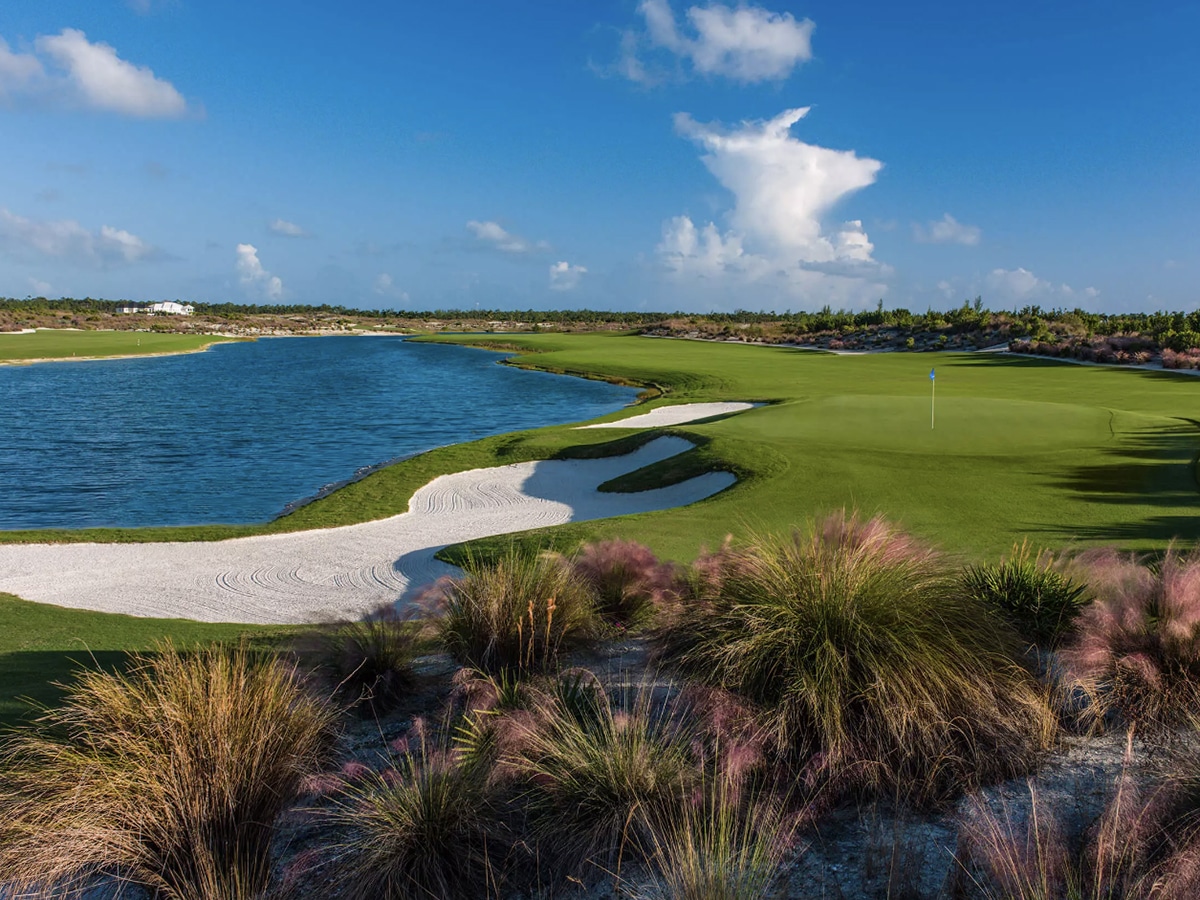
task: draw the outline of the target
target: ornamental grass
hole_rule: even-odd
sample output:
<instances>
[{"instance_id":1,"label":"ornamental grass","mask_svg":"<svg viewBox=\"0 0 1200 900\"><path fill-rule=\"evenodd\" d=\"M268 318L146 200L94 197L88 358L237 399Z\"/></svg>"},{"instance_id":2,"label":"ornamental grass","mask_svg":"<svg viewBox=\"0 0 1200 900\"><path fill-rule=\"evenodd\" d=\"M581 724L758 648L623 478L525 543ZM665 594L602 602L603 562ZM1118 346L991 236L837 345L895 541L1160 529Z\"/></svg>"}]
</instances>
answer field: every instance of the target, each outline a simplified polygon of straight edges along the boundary
<instances>
[{"instance_id":1,"label":"ornamental grass","mask_svg":"<svg viewBox=\"0 0 1200 900\"><path fill-rule=\"evenodd\" d=\"M387 604L362 620L343 623L333 627L321 636L319 652L325 669L334 682L337 694L346 704L365 716L379 716L393 709L415 681L413 663L418 644L418 627L397 613L394 606Z\"/></svg>"},{"instance_id":2,"label":"ornamental grass","mask_svg":"<svg viewBox=\"0 0 1200 900\"><path fill-rule=\"evenodd\" d=\"M837 784L924 803L944 800L982 783L1028 772L1056 736L1056 723L1043 688L1016 660L1021 645L1015 634L993 612L967 593L937 555L877 517L867 521L840 513L816 524L809 534L761 538L741 548L729 545L697 562L694 600L660 637L664 658L692 679L731 691L757 707L760 725L789 764Z\"/></svg>"},{"instance_id":3,"label":"ornamental grass","mask_svg":"<svg viewBox=\"0 0 1200 900\"><path fill-rule=\"evenodd\" d=\"M1136 728L1144 737L1166 738L1200 713L1200 549L1185 554L1172 546L1159 562L1109 549L1086 552L1075 560L1073 571L1086 580L1096 599L1079 617L1072 641L1065 647L1062 656L1070 677L1088 696L1086 716L1095 726L1118 720Z\"/></svg>"},{"instance_id":4,"label":"ornamental grass","mask_svg":"<svg viewBox=\"0 0 1200 900\"><path fill-rule=\"evenodd\" d=\"M595 592L598 613L608 622L624 628L641 626L652 620L658 607L678 596L681 589L680 574L676 566L660 561L648 547L634 541L610 540L582 546L569 560L571 567Z\"/></svg>"},{"instance_id":5,"label":"ornamental grass","mask_svg":"<svg viewBox=\"0 0 1200 900\"><path fill-rule=\"evenodd\" d=\"M525 555L513 549L492 564L468 558L462 577L442 579L427 592L421 602L431 608L433 625L443 646L460 664L491 674L502 672L530 673L554 670L565 652L592 640L600 629L593 591L562 557L552 554Z\"/></svg>"},{"instance_id":6,"label":"ornamental grass","mask_svg":"<svg viewBox=\"0 0 1200 900\"><path fill-rule=\"evenodd\" d=\"M187 653L165 644L152 654L134 656L127 672L88 671L80 674L61 704L7 741L0 766L0 871L18 896L79 895L99 876L171 900L225 900L258 897L267 889L272 861L270 846L278 816L299 794L302 780L319 770L333 750L337 712L310 692L295 670L274 657L216 647Z\"/></svg>"}]
</instances>

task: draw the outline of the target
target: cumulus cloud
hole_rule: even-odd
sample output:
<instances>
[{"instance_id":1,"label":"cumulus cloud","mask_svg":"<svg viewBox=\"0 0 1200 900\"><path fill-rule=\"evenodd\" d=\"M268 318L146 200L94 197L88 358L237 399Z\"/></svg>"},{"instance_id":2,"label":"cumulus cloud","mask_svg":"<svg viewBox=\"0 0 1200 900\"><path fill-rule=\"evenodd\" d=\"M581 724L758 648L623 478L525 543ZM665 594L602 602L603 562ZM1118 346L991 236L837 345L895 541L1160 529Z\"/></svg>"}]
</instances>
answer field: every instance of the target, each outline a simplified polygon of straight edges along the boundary
<instances>
[{"instance_id":1,"label":"cumulus cloud","mask_svg":"<svg viewBox=\"0 0 1200 900\"><path fill-rule=\"evenodd\" d=\"M1009 269L997 268L989 273L984 280L986 295L1006 304L1058 303L1057 304L1086 302L1099 296L1099 291L1093 286L1078 290L1065 283L1056 283L1041 278L1025 268Z\"/></svg>"},{"instance_id":2,"label":"cumulus cloud","mask_svg":"<svg viewBox=\"0 0 1200 900\"><path fill-rule=\"evenodd\" d=\"M29 277L27 280L35 295L43 298L48 297L53 288L49 283L34 277Z\"/></svg>"},{"instance_id":3,"label":"cumulus cloud","mask_svg":"<svg viewBox=\"0 0 1200 900\"><path fill-rule=\"evenodd\" d=\"M156 76L149 68L136 65L120 58L113 47L101 42L91 43L83 31L67 28L57 35L41 36L34 41L34 52L16 53L0 38L0 99L21 99L36 103L82 108L141 118L180 118L188 112L188 102L171 83Z\"/></svg>"},{"instance_id":4,"label":"cumulus cloud","mask_svg":"<svg viewBox=\"0 0 1200 900\"><path fill-rule=\"evenodd\" d=\"M833 288L850 303L860 290L863 296L854 303L876 300L882 288L877 280L890 272L873 258L874 247L860 220L848 220L827 228L826 220L834 207L848 195L873 183L883 163L848 151L833 150L805 143L791 136L791 127L809 112L807 108L788 110L771 120L746 122L733 129L700 124L684 113L675 117L677 132L697 142L706 151L702 159L709 171L733 195L734 205L728 216L732 227L724 232L713 222L698 226L688 215L677 216L665 223L658 253L666 268L676 275L770 283L803 294L812 292L825 279L843 282L822 287Z\"/></svg>"},{"instance_id":5,"label":"cumulus cloud","mask_svg":"<svg viewBox=\"0 0 1200 900\"><path fill-rule=\"evenodd\" d=\"M568 291L578 287L583 275L588 271L586 267L579 265L572 265L565 261L559 261L549 266L549 285L552 290L561 291Z\"/></svg>"},{"instance_id":6,"label":"cumulus cloud","mask_svg":"<svg viewBox=\"0 0 1200 900\"><path fill-rule=\"evenodd\" d=\"M477 239L493 248L508 253L521 254L550 249L548 245L544 240L535 243L509 232L497 223L493 221L483 221L471 220L466 223L467 229L473 233Z\"/></svg>"},{"instance_id":7,"label":"cumulus cloud","mask_svg":"<svg viewBox=\"0 0 1200 900\"><path fill-rule=\"evenodd\" d=\"M971 246L979 245L982 234L979 227L958 222L950 213L945 213L942 219L931 222L926 226L918 224L913 225L914 240L924 243L955 243Z\"/></svg>"},{"instance_id":8,"label":"cumulus cloud","mask_svg":"<svg viewBox=\"0 0 1200 900\"><path fill-rule=\"evenodd\" d=\"M257 248L250 244L238 244L236 248L236 268L241 283L248 293L260 294L275 303L283 297L283 285L281 279L265 269L258 257Z\"/></svg>"},{"instance_id":9,"label":"cumulus cloud","mask_svg":"<svg viewBox=\"0 0 1200 900\"><path fill-rule=\"evenodd\" d=\"M380 296L407 302L410 296L404 291L395 286L393 278L389 273L380 273L374 280L372 287L373 293Z\"/></svg>"},{"instance_id":10,"label":"cumulus cloud","mask_svg":"<svg viewBox=\"0 0 1200 900\"><path fill-rule=\"evenodd\" d=\"M717 3L687 8L684 16L686 23L682 28L668 0L643 0L638 9L645 21L645 32L627 31L623 34L616 71L632 81L648 84L661 79L641 59L643 53L665 52L691 71L704 76L724 76L742 84L785 79L798 65L812 59L811 39L815 23L807 19L798 21L789 13L775 13L761 7L740 3L735 8Z\"/></svg>"},{"instance_id":11,"label":"cumulus cloud","mask_svg":"<svg viewBox=\"0 0 1200 900\"><path fill-rule=\"evenodd\" d=\"M284 220L280 218L276 218L268 226L273 233L283 236L289 237L300 238L309 237L310 233L300 226L292 222Z\"/></svg>"},{"instance_id":12,"label":"cumulus cloud","mask_svg":"<svg viewBox=\"0 0 1200 900\"><path fill-rule=\"evenodd\" d=\"M0 207L0 249L13 258L49 257L80 265L106 267L130 264L162 258L162 252L128 231L104 224L98 231L92 231L73 220L35 220L20 216Z\"/></svg>"}]
</instances>

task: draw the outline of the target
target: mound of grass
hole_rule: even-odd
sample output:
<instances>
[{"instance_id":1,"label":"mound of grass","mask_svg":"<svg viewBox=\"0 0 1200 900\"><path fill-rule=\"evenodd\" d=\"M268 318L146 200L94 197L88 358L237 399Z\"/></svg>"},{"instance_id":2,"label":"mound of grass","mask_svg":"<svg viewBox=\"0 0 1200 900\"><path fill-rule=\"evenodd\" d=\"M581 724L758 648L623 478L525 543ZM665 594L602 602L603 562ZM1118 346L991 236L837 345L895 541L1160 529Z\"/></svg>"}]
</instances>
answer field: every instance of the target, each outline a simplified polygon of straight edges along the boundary
<instances>
[{"instance_id":1,"label":"mound of grass","mask_svg":"<svg viewBox=\"0 0 1200 900\"><path fill-rule=\"evenodd\" d=\"M493 895L497 870L489 856L490 829L494 821L485 769L460 760L454 751L433 747L422 737L418 747L402 753L387 771L371 773L345 790L330 814L331 821L345 829L342 838L332 850L342 895L352 900L424 900L435 897L450 900L470 900Z\"/></svg>"},{"instance_id":2,"label":"mound of grass","mask_svg":"<svg viewBox=\"0 0 1200 900\"><path fill-rule=\"evenodd\" d=\"M386 605L360 621L342 623L327 630L320 641L320 655L340 697L363 716L376 717L391 710L414 681L413 660L418 646L419 630L418 625L399 615L393 605Z\"/></svg>"},{"instance_id":3,"label":"mound of grass","mask_svg":"<svg viewBox=\"0 0 1200 900\"><path fill-rule=\"evenodd\" d=\"M185 654L166 644L154 656L138 656L130 673L84 672L69 690L64 704L7 741L0 767L0 871L19 891L81 890L98 873L174 900L224 900L259 897L266 888L271 870L270 845L277 817L298 795L302 779L315 772L331 753L337 713L309 692L296 672L278 660L246 651L215 648Z\"/></svg>"},{"instance_id":4,"label":"mound of grass","mask_svg":"<svg viewBox=\"0 0 1200 900\"><path fill-rule=\"evenodd\" d=\"M1200 549L1184 554L1172 547L1158 563L1112 550L1089 551L1074 561L1075 572L1087 582L1096 599L1080 614L1074 636L1062 654L1070 675L1091 699L1087 715L1097 724L1118 718L1148 737L1166 737L1200 713Z\"/></svg>"},{"instance_id":5,"label":"mound of grass","mask_svg":"<svg viewBox=\"0 0 1200 900\"><path fill-rule=\"evenodd\" d=\"M628 856L648 856L654 849L652 830L656 821L678 807L699 777L693 753L693 733L673 706L655 701L650 692L622 693L615 699L578 681L534 697L529 714L512 720L516 732L506 762L524 785L519 800L528 812L532 836L541 850L550 852L570 874L589 862L614 872Z\"/></svg>"},{"instance_id":6,"label":"mound of grass","mask_svg":"<svg viewBox=\"0 0 1200 900\"><path fill-rule=\"evenodd\" d=\"M1013 661L1019 649L1014 634L983 605L966 595L936 555L882 521L835 515L817 524L809 536L765 537L743 548L728 547L698 562L697 596L663 636L664 657L693 679L732 691L759 706L761 727L793 763L816 767L834 781L925 802L943 799L987 781L1027 772L1051 741L1056 727L1042 690L1030 673Z\"/></svg>"},{"instance_id":7,"label":"mound of grass","mask_svg":"<svg viewBox=\"0 0 1200 900\"><path fill-rule=\"evenodd\" d=\"M1048 649L1055 647L1070 628L1088 599L1087 586L1074 581L1055 569L1053 556L1045 552L1034 554L1027 541L1014 547L1010 556L995 565L970 566L963 574L963 584L969 594L999 611L1012 626L1028 641Z\"/></svg>"},{"instance_id":8,"label":"mound of grass","mask_svg":"<svg viewBox=\"0 0 1200 900\"><path fill-rule=\"evenodd\" d=\"M623 627L635 627L644 624L652 618L657 606L678 594L681 589L679 573L674 565L660 561L647 546L632 541L613 540L583 545L569 560L569 565L595 592L598 613L609 622Z\"/></svg>"},{"instance_id":9,"label":"mound of grass","mask_svg":"<svg viewBox=\"0 0 1200 900\"><path fill-rule=\"evenodd\" d=\"M473 558L465 561L463 577L442 579L427 592L421 602L429 608L435 630L444 647L461 664L487 673L548 671L556 667L563 653L597 635L599 625L593 592L562 557L542 552L532 556L512 550L490 565Z\"/></svg>"}]
</instances>

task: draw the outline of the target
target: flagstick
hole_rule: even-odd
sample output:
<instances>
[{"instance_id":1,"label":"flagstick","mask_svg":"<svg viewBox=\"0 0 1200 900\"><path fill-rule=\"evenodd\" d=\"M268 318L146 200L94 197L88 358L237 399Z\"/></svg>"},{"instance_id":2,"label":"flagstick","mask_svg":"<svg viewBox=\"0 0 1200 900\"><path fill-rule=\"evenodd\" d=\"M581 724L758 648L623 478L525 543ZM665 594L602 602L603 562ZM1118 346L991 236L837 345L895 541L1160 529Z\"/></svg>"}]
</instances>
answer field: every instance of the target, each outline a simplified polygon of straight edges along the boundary
<instances>
[{"instance_id":1,"label":"flagstick","mask_svg":"<svg viewBox=\"0 0 1200 900\"><path fill-rule=\"evenodd\" d=\"M936 381L931 378L931 430L934 430L935 412L935 393Z\"/></svg>"}]
</instances>

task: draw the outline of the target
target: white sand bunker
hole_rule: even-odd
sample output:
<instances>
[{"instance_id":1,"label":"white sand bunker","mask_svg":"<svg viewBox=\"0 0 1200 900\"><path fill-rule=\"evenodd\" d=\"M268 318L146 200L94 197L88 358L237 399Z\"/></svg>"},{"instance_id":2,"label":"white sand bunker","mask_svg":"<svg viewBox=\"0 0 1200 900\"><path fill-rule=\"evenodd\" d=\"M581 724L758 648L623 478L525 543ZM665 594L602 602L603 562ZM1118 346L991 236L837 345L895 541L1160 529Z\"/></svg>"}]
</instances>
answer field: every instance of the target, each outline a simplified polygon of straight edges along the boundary
<instances>
[{"instance_id":1,"label":"white sand bunker","mask_svg":"<svg viewBox=\"0 0 1200 900\"><path fill-rule=\"evenodd\" d=\"M667 509L696 502L732 485L735 476L722 472L709 473L669 487L636 493L600 493L596 487L610 479L689 450L694 445L677 437L661 437L628 455L603 459L537 461L440 476L414 494L407 513L382 520L338 528L210 542L130 544L64 544L0 545L0 589L31 601L109 612L216 622L293 623L360 615L379 605L405 599L439 576L458 571L433 557L440 548L467 540L571 522Z\"/></svg>"},{"instance_id":2,"label":"white sand bunker","mask_svg":"<svg viewBox=\"0 0 1200 900\"><path fill-rule=\"evenodd\" d=\"M647 413L616 421L584 426L580 428L653 428L682 424L721 415L739 412L754 408L757 404L742 402L710 402L672 405L657 408Z\"/></svg>"}]
</instances>

